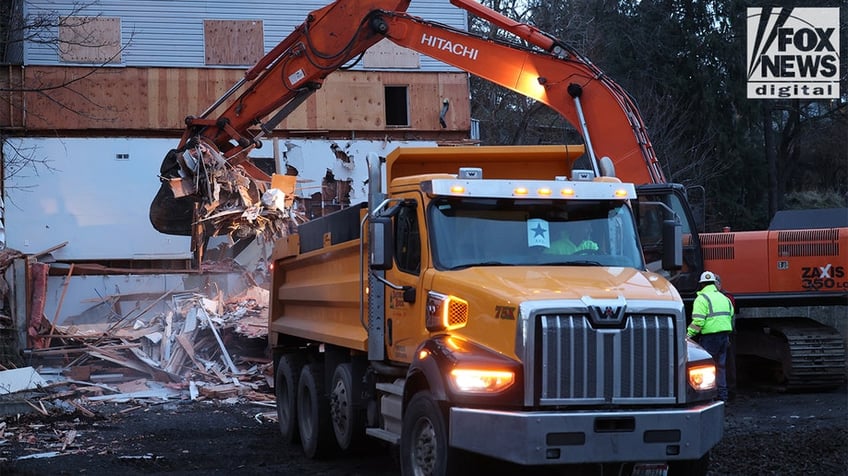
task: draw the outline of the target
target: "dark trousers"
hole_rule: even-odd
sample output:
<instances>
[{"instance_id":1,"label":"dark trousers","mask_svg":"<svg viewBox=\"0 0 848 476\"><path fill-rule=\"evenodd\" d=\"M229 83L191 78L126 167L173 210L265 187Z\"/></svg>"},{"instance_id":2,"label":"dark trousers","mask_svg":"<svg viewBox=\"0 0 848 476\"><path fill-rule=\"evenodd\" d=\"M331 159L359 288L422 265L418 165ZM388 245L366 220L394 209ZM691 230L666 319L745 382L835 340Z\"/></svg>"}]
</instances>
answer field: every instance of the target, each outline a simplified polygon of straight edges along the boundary
<instances>
[{"instance_id":1,"label":"dark trousers","mask_svg":"<svg viewBox=\"0 0 848 476\"><path fill-rule=\"evenodd\" d=\"M714 358L717 369L717 376L718 398L725 401L728 399L727 375L726 368L729 346L729 333L722 332L711 334L701 334L700 338L697 342Z\"/></svg>"}]
</instances>

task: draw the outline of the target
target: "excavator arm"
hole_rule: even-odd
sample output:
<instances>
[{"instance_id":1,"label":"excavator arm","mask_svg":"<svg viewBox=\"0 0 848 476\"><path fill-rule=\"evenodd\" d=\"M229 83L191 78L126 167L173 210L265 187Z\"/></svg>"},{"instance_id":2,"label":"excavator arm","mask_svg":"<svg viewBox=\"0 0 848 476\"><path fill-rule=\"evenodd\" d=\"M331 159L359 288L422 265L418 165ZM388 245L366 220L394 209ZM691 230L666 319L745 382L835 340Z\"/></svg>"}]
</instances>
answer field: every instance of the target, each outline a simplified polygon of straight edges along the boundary
<instances>
[{"instance_id":1,"label":"excavator arm","mask_svg":"<svg viewBox=\"0 0 848 476\"><path fill-rule=\"evenodd\" d=\"M664 175L649 140L638 110L626 92L587 59L561 42L528 25L515 22L471 0L450 0L453 4L463 7L518 36L536 48L496 41L397 12L372 12L372 28L385 32L384 36L397 44L434 58L548 105L581 131L589 153L599 158L610 157L618 174L636 183L650 183L665 182Z\"/></svg>"},{"instance_id":2,"label":"excavator arm","mask_svg":"<svg viewBox=\"0 0 848 476\"><path fill-rule=\"evenodd\" d=\"M339 0L309 14L306 20L255 65L246 72L244 78L199 117L188 117L179 147L183 147L194 139L201 138L215 144L229 163L234 165L246 162L249 150L260 145L259 139L273 130L275 126L323 84L324 79L382 39L368 24L371 13L376 10L405 11L410 0ZM213 114L240 89L245 89L219 113ZM257 178L263 178L262 173L257 173Z\"/></svg>"},{"instance_id":3,"label":"excavator arm","mask_svg":"<svg viewBox=\"0 0 848 476\"><path fill-rule=\"evenodd\" d=\"M532 26L512 20L471 0L451 0L451 3L512 33L528 45L493 40L407 14L408 0L338 0L309 14L307 20L248 71L243 78L199 117L188 117L180 145L165 156L160 172L162 187L151 205L150 220L156 229L166 234L195 235L213 209L220 215L221 211L213 206L239 196L255 202L271 177L250 162L248 153L312 93L321 87L323 80L384 38L549 105L581 132L594 165L598 158L609 157L616 168L617 174L637 183L666 182L636 106L626 92L587 59L552 36Z\"/></svg>"}]
</instances>

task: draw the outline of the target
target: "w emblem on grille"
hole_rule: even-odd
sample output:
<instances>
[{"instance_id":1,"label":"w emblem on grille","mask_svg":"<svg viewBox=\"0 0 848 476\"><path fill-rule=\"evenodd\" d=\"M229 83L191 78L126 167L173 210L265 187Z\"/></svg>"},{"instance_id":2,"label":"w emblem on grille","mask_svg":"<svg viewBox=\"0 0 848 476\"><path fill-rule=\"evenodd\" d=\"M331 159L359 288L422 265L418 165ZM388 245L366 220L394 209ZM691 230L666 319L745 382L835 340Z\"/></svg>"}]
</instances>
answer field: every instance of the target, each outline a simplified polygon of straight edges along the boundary
<instances>
[{"instance_id":1,"label":"w emblem on grille","mask_svg":"<svg viewBox=\"0 0 848 476\"><path fill-rule=\"evenodd\" d=\"M604 306L600 305L589 306L591 320L595 325L604 326L618 326L623 323L624 315L624 306L616 306L608 305Z\"/></svg>"}]
</instances>

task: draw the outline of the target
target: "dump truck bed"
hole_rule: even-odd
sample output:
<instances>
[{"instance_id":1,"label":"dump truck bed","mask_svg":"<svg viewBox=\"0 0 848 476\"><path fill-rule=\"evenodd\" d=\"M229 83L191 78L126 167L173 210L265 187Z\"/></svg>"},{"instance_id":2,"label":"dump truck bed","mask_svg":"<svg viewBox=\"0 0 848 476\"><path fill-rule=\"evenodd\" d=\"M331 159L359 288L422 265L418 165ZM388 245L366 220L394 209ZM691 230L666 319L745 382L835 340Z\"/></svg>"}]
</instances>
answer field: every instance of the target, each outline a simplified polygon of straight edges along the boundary
<instances>
[{"instance_id":1,"label":"dump truck bed","mask_svg":"<svg viewBox=\"0 0 848 476\"><path fill-rule=\"evenodd\" d=\"M355 206L306 223L300 227L299 233L282 239L276 245L273 259L276 289L271 292L273 297L269 319L269 331L272 336L278 333L333 344L352 349L367 351L367 334L365 318L361 312L360 297L364 295L361 277L359 220L364 210L362 206Z\"/></svg>"}]
</instances>

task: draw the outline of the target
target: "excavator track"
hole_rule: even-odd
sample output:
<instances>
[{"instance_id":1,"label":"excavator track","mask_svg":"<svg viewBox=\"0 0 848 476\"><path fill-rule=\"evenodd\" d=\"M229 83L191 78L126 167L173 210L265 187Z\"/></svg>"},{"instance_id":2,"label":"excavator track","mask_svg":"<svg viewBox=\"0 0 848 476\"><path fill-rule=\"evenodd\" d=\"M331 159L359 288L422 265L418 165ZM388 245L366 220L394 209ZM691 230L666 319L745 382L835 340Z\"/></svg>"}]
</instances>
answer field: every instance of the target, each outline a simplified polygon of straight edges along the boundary
<instances>
[{"instance_id":1,"label":"excavator track","mask_svg":"<svg viewBox=\"0 0 848 476\"><path fill-rule=\"evenodd\" d=\"M736 354L739 362L750 362L752 357L761 363L765 360L772 364L764 367L770 370L764 373L760 364L759 378L767 377L770 383L785 391L800 391L834 389L844 384L846 380L846 360L845 343L842 336L833 328L808 318L798 317L782 317L780 318L765 318L741 319L737 320Z\"/></svg>"}]
</instances>

